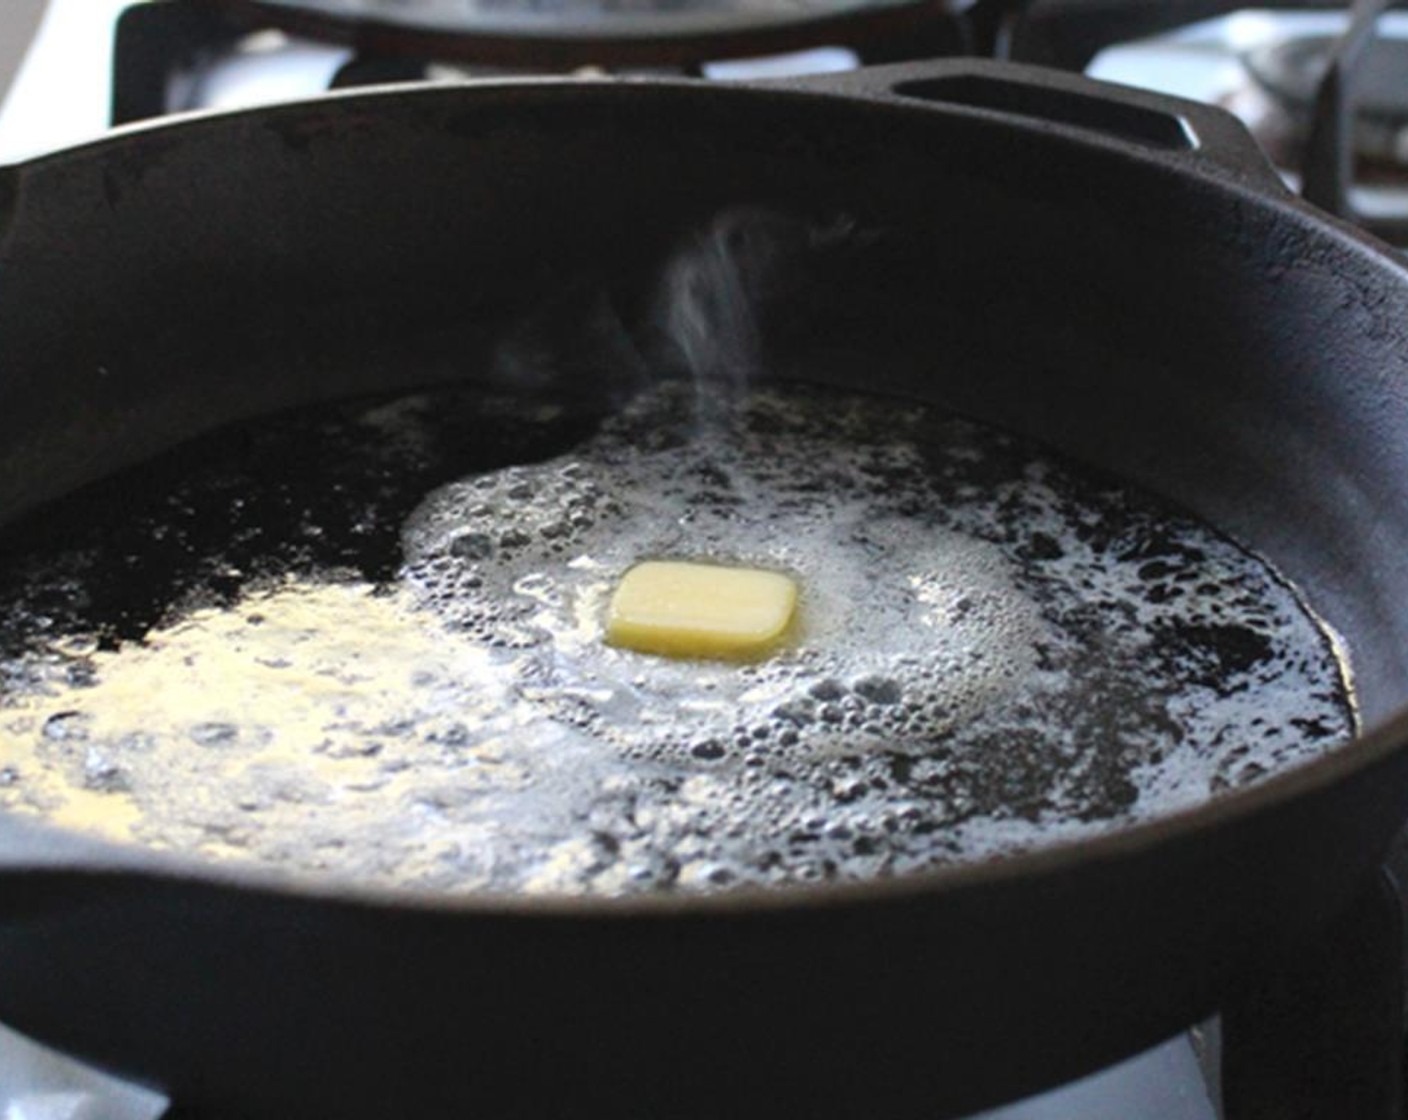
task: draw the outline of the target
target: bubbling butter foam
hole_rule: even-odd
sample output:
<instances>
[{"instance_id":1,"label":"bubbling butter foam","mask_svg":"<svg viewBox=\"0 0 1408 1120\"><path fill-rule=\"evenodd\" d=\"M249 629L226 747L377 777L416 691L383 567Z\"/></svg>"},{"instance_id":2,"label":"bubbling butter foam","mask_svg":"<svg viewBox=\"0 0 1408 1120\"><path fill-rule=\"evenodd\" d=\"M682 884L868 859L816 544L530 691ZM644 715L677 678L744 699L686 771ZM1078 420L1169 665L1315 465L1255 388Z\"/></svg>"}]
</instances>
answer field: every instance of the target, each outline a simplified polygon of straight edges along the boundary
<instances>
[{"instance_id":1,"label":"bubbling butter foam","mask_svg":"<svg viewBox=\"0 0 1408 1120\"><path fill-rule=\"evenodd\" d=\"M1346 680L1326 635L1282 581L1256 558L1194 520L1001 433L905 404L798 389L753 395L723 408L710 440L693 439L693 400L685 388L667 384L644 395L568 455L470 476L431 492L402 527L403 564L392 582L284 579L247 590L231 610L206 606L113 651L88 651L80 688L54 646L13 662L1 723L1 803L73 822L96 800L122 809L96 817L136 841L361 880L463 891L605 893L866 878L1004 854L1167 813L1322 753L1353 734ZM668 660L603 644L605 604L622 573L643 559L686 559L788 572L802 589L795 635L771 657L749 665Z\"/></svg>"}]
</instances>

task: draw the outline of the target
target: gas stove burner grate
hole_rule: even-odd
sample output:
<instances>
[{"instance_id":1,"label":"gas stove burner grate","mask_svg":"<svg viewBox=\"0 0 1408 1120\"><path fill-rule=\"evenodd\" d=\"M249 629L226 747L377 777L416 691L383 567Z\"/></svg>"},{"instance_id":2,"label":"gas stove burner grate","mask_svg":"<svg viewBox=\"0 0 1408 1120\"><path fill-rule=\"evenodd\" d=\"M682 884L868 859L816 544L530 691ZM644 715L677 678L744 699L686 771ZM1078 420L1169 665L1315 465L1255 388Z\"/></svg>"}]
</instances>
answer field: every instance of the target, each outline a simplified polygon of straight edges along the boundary
<instances>
[{"instance_id":1,"label":"gas stove burner grate","mask_svg":"<svg viewBox=\"0 0 1408 1120\"><path fill-rule=\"evenodd\" d=\"M1248 73L1261 89L1308 127L1320 86L1339 39L1325 34L1290 38L1253 49L1243 57ZM1396 130L1408 128L1408 45L1408 39L1378 39L1368 47L1359 76L1357 114L1360 120ZM1384 155L1406 162L1402 151Z\"/></svg>"},{"instance_id":2,"label":"gas stove burner grate","mask_svg":"<svg viewBox=\"0 0 1408 1120\"><path fill-rule=\"evenodd\" d=\"M1317 96L1338 39L1319 35L1292 38L1258 47L1242 56L1251 83L1234 104L1258 140L1276 165L1300 171L1311 159L1310 139L1317 123ZM1370 46L1360 77L1359 93L1345 141L1351 153L1355 182L1386 190L1408 191L1408 81L1408 39L1379 39Z\"/></svg>"}]
</instances>

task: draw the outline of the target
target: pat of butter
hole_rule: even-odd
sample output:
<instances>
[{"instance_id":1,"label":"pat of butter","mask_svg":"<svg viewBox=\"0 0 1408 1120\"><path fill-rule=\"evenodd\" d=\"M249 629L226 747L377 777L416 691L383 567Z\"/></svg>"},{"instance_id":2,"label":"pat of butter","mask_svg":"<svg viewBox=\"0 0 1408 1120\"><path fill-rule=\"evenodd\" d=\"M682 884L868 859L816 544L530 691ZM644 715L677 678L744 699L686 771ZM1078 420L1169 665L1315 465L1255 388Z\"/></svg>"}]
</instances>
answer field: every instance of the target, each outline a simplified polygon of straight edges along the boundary
<instances>
[{"instance_id":1,"label":"pat of butter","mask_svg":"<svg viewBox=\"0 0 1408 1120\"><path fill-rule=\"evenodd\" d=\"M749 658L765 652L781 638L790 623L797 600L797 587L789 577L774 572L697 563L653 561L639 564L627 572L616 589L609 608L606 639L610 644L639 651L678 657Z\"/></svg>"}]
</instances>

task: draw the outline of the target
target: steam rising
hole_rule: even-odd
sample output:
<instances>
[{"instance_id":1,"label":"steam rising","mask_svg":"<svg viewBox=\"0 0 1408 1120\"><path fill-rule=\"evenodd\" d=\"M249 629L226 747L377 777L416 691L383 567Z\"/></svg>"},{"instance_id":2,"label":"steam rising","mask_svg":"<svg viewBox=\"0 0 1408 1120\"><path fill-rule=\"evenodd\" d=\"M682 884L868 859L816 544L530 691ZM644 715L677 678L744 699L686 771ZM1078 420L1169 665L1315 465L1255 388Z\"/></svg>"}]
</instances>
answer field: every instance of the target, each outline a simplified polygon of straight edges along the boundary
<instances>
[{"instance_id":1,"label":"steam rising","mask_svg":"<svg viewBox=\"0 0 1408 1120\"><path fill-rule=\"evenodd\" d=\"M643 322L632 325L615 298L586 279L567 283L506 330L495 347L490 385L515 391L564 393L619 407L660 380L678 377L693 384L694 437L706 443L728 438L724 415L764 379L768 367L767 329L776 313L788 313L815 280L816 268L840 248L863 246L870 240L846 216L815 222L754 206L725 210L676 246L654 279Z\"/></svg>"},{"instance_id":2,"label":"steam rising","mask_svg":"<svg viewBox=\"0 0 1408 1120\"><path fill-rule=\"evenodd\" d=\"M697 431L701 438L716 439L724 437L723 416L761 379L766 363L762 318L768 309L799 289L817 252L853 235L850 221L841 218L823 226L760 208L739 208L723 212L681 248L666 265L655 315L671 349L693 382Z\"/></svg>"}]
</instances>

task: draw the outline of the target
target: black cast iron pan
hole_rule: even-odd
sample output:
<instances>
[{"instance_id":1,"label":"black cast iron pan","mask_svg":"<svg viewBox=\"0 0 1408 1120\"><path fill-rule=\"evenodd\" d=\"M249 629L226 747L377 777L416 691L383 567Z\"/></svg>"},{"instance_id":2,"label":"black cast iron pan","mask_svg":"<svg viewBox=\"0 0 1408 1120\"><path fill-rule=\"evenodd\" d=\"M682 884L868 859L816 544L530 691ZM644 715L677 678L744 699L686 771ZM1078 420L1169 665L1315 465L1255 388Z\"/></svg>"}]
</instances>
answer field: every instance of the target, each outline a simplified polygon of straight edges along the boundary
<instances>
[{"instance_id":1,"label":"black cast iron pan","mask_svg":"<svg viewBox=\"0 0 1408 1120\"><path fill-rule=\"evenodd\" d=\"M1367 731L1322 761L1160 822L999 862L860 886L611 902L454 900L302 886L113 849L5 818L0 893L0 1020L147 1080L215 1116L952 1116L1077 1074L1154 1042L1219 1007L1249 978L1306 942L1346 904L1378 863L1408 804L1408 274L1379 247L1290 198L1230 119L1206 109L1037 71L962 62L887 69L763 88L666 82L530 82L375 93L155 127L3 170L0 196L0 516L7 519L216 424L324 397L477 377L502 326L536 307L556 277L590 273L611 291L632 292L686 230L734 203L829 214L905 231L914 250L869 284L864 316L795 339L791 360L817 378L927 398L1035 437L1180 501L1274 560L1348 642Z\"/></svg>"}]
</instances>

